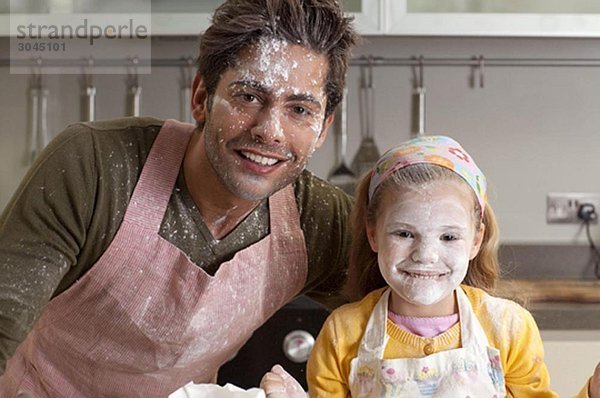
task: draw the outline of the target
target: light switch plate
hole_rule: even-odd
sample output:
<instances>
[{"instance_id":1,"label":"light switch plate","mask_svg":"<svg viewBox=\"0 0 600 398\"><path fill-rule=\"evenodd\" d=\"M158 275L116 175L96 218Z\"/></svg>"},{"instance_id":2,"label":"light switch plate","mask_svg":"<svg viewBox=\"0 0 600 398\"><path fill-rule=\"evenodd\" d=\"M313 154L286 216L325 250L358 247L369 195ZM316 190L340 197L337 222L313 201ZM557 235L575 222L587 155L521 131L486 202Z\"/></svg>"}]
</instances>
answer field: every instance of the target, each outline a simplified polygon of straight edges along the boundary
<instances>
[{"instance_id":1,"label":"light switch plate","mask_svg":"<svg viewBox=\"0 0 600 398\"><path fill-rule=\"evenodd\" d=\"M548 193L547 196L546 219L548 224L557 223L569 223L578 224L582 222L578 215L579 208L584 204L590 204L594 206L597 214L600 213L600 194L596 193ZM596 224L598 221L598 216L590 222Z\"/></svg>"}]
</instances>

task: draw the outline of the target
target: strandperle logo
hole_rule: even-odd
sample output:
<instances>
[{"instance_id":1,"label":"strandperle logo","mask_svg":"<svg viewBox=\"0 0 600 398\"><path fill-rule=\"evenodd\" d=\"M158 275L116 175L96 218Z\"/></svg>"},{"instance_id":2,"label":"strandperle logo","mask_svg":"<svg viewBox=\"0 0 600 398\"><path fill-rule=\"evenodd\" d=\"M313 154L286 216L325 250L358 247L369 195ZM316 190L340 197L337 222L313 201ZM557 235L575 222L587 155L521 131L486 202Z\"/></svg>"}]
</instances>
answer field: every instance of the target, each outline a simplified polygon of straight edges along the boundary
<instances>
[{"instance_id":1,"label":"strandperle logo","mask_svg":"<svg viewBox=\"0 0 600 398\"><path fill-rule=\"evenodd\" d=\"M58 13L54 14L10 14L11 30L10 45L11 73L82 74L82 60L94 59L94 73L109 74L123 74L125 70L117 66L128 59L135 57L139 59L151 59L151 13L103 13L89 14ZM136 68L136 73L150 73L150 65ZM31 60L39 60L34 65Z\"/></svg>"},{"instance_id":2,"label":"strandperle logo","mask_svg":"<svg viewBox=\"0 0 600 398\"><path fill-rule=\"evenodd\" d=\"M137 24L130 18L126 24L107 25L103 26L95 24L90 24L88 19L84 18L82 23L75 26L71 24L53 25L55 24L38 24L30 23L27 25L16 25L16 39L40 39L44 38L51 39L88 39L90 45L93 45L95 40L102 38L111 39L146 39L148 36L148 28L142 24Z\"/></svg>"}]
</instances>

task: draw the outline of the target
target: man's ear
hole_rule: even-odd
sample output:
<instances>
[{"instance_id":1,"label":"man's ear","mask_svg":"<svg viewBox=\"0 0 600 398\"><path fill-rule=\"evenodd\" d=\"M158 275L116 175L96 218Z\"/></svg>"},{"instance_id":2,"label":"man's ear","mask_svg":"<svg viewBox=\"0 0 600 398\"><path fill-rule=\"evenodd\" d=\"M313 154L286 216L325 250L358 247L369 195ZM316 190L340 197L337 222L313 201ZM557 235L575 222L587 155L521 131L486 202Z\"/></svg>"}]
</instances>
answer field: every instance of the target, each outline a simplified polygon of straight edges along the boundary
<instances>
[{"instance_id":1,"label":"man's ear","mask_svg":"<svg viewBox=\"0 0 600 398\"><path fill-rule=\"evenodd\" d=\"M196 122L203 125L206 120L207 104L207 99L208 95L205 87L203 79L199 73L197 73L194 79L192 89L191 107L192 111L192 115Z\"/></svg>"},{"instance_id":2,"label":"man's ear","mask_svg":"<svg viewBox=\"0 0 600 398\"><path fill-rule=\"evenodd\" d=\"M334 113L331 113L325 120L323 126L323 128L317 141L315 145L316 150L317 149L321 147L321 146L324 142L327 135L328 129L331 125L334 120Z\"/></svg>"}]
</instances>

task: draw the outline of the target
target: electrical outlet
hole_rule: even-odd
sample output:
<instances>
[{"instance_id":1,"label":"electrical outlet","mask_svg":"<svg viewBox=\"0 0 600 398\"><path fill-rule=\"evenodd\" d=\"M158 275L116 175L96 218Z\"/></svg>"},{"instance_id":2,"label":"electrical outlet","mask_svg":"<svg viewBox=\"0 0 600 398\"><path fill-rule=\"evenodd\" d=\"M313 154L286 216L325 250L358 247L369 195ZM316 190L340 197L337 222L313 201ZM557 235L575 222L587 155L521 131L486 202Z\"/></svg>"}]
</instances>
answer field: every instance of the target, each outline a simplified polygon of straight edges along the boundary
<instances>
[{"instance_id":1,"label":"electrical outlet","mask_svg":"<svg viewBox=\"0 0 600 398\"><path fill-rule=\"evenodd\" d=\"M596 210L596 213L600 213L600 194L588 193L548 193L547 198L546 219L548 224L557 223L569 223L578 224L583 221L578 217L578 210L582 204L593 204ZM597 216L596 219L591 222L593 223L597 223Z\"/></svg>"}]
</instances>

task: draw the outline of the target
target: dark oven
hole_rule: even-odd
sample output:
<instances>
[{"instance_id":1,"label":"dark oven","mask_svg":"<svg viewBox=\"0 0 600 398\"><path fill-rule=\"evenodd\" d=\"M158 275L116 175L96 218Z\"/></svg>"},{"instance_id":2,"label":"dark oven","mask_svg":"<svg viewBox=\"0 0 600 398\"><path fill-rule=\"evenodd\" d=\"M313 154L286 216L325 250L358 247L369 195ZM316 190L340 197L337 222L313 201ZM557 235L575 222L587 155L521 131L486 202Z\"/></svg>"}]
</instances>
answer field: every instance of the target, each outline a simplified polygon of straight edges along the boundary
<instances>
[{"instance_id":1,"label":"dark oven","mask_svg":"<svg viewBox=\"0 0 600 398\"><path fill-rule=\"evenodd\" d=\"M318 333L329 312L318 304L304 296L300 296L275 313L263 326L258 329L232 360L221 367L218 377L218 383L222 385L230 383L245 389L259 386L260 381L264 374L275 364L280 364L307 389L305 372L307 356Z\"/></svg>"}]
</instances>

